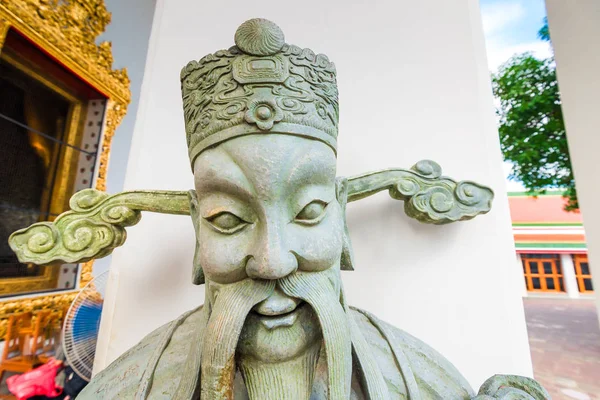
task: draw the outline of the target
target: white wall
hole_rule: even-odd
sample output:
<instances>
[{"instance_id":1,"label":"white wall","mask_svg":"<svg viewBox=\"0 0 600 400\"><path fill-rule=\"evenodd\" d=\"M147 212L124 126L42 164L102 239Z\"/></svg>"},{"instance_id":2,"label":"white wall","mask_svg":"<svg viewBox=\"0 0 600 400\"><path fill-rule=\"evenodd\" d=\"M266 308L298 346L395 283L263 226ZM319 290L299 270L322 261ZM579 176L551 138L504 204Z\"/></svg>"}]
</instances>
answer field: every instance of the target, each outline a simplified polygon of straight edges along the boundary
<instances>
[{"instance_id":1,"label":"white wall","mask_svg":"<svg viewBox=\"0 0 600 400\"><path fill-rule=\"evenodd\" d=\"M139 102L149 40L156 0L104 0L108 11L112 13L111 22L101 36L98 41L108 41L112 43L113 65L115 69L126 68L130 79L131 101L128 107L127 113L118 127L113 138L107 174L107 192L112 194L122 191L125 179L125 175ZM97 276L108 270L112 257L95 261L93 268L93 276Z\"/></svg>"},{"instance_id":2,"label":"white wall","mask_svg":"<svg viewBox=\"0 0 600 400\"><path fill-rule=\"evenodd\" d=\"M440 0L421 2L406 0L344 1L309 0L292 6L277 0L225 3L188 0L158 1L125 189L190 189L193 183L186 150L179 81L179 70L189 61L233 44L233 35L240 22L259 15L277 22L282 28L288 42L325 53L337 64L340 95L339 175L347 176L377 169L396 166L409 167L424 157L439 161L447 174L460 179L472 179L492 186L497 194L492 213L469 222L445 226L425 226L405 217L402 205L383 194L348 206L348 217L357 260L357 271L344 274L347 293L353 303L423 339L448 357L476 387L494 373L532 374L521 299L522 275L516 266L498 137L495 127L480 15L477 0ZM113 254L110 285L100 337L98 369L107 364L153 329L203 301L203 288L190 284L194 234L189 218L146 214L139 226L129 230L128 243Z\"/></svg>"},{"instance_id":3,"label":"white wall","mask_svg":"<svg viewBox=\"0 0 600 400\"><path fill-rule=\"evenodd\" d=\"M551 39L554 48L558 79L569 148L579 201L586 233L586 237L594 287L600 291L600 209L597 205L600 194L598 156L600 145L599 127L600 123L600 8L599 0L579 0L575 1L555 0L546 0ZM596 295L596 304L600 312L600 296Z\"/></svg>"},{"instance_id":4,"label":"white wall","mask_svg":"<svg viewBox=\"0 0 600 400\"><path fill-rule=\"evenodd\" d=\"M105 0L106 7L112 13L111 22L98 41L108 41L112 42L113 68L126 68L130 79L131 101L126 115L116 131L112 143L111 154L107 177L107 192L112 193L121 191L125 180L125 172L127 165L134 126L139 105L140 93L143 77L156 0Z\"/></svg>"}]
</instances>

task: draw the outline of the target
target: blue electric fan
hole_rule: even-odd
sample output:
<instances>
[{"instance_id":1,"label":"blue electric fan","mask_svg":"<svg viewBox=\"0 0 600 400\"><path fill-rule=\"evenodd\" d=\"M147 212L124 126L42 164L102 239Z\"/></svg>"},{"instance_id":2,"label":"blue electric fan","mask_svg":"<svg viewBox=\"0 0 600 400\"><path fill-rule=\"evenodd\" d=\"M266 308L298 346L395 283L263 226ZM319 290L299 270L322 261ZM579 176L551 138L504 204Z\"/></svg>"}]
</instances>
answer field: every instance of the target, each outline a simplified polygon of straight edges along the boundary
<instances>
[{"instance_id":1,"label":"blue electric fan","mask_svg":"<svg viewBox=\"0 0 600 400\"><path fill-rule=\"evenodd\" d=\"M75 372L83 379L87 381L91 379L102 310L108 276L108 272L104 272L89 283L80 291L71 305L65 318L62 341L65 354L68 363Z\"/></svg>"}]
</instances>

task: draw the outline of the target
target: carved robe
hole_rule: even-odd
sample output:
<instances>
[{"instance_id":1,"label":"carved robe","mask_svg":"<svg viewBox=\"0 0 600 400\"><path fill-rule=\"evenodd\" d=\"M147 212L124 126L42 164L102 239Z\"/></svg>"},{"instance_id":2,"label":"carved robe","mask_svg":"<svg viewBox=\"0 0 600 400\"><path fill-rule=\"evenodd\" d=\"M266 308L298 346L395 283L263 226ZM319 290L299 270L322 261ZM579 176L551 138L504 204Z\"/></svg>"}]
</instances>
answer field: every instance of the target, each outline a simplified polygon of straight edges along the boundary
<instances>
[{"instance_id":1,"label":"carved robe","mask_svg":"<svg viewBox=\"0 0 600 400\"><path fill-rule=\"evenodd\" d=\"M177 391L188 356L198 341L202 341L205 321L200 307L155 330L97 375L77 398L82 399L171 399ZM470 386L451 363L433 349L414 337L392 326L361 310L351 309L349 314L362 333L386 382L391 399L471 399L474 395ZM325 357L323 351L318 362L310 400L327 399L327 381ZM352 399L365 399L361 385L361 373L355 368L352 379ZM239 371L234 382L235 399L247 399L248 395Z\"/></svg>"}]
</instances>

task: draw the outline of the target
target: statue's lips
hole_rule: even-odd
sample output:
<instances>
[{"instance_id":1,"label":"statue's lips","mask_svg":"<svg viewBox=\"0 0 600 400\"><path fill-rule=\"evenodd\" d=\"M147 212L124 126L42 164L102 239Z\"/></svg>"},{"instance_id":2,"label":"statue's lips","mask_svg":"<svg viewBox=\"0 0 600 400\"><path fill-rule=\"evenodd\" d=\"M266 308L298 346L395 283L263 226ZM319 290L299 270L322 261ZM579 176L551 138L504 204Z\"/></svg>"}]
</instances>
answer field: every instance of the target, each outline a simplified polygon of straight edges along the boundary
<instances>
[{"instance_id":1,"label":"statue's lips","mask_svg":"<svg viewBox=\"0 0 600 400\"><path fill-rule=\"evenodd\" d=\"M283 326L291 326L296 321L299 307L303 302L302 300L285 295L278 287L271 296L255 306L253 312L267 329L272 329Z\"/></svg>"},{"instance_id":2,"label":"statue's lips","mask_svg":"<svg viewBox=\"0 0 600 400\"><path fill-rule=\"evenodd\" d=\"M270 330L281 327L289 327L293 325L296 321L299 315L305 307L307 305L302 302L291 311L285 313L274 315L264 315L254 311L253 312L264 327Z\"/></svg>"},{"instance_id":3,"label":"statue's lips","mask_svg":"<svg viewBox=\"0 0 600 400\"><path fill-rule=\"evenodd\" d=\"M294 311L298 305L302 302L302 300L288 296L285 294L277 287L271 296L256 305L253 309L256 313L265 316L276 316L288 313Z\"/></svg>"}]
</instances>

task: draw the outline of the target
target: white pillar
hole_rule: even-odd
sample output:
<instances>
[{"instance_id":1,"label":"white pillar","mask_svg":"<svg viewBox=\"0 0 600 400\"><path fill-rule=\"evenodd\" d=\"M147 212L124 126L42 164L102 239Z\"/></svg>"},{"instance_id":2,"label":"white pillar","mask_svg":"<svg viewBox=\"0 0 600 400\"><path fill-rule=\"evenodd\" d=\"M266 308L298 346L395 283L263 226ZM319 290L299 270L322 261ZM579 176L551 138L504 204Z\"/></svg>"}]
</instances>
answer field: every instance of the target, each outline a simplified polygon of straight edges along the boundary
<instances>
[{"instance_id":1,"label":"white pillar","mask_svg":"<svg viewBox=\"0 0 600 400\"><path fill-rule=\"evenodd\" d=\"M560 254L560 258L563 275L563 279L565 290L570 298L579 298L579 292L572 255L570 254Z\"/></svg>"},{"instance_id":2,"label":"white pillar","mask_svg":"<svg viewBox=\"0 0 600 400\"><path fill-rule=\"evenodd\" d=\"M597 200L600 196L598 153L600 146L600 136L597 129L600 124L600 80L597 75L600 70L600 2L596 0L579 0L575 1L555 0L546 0L551 40L554 47L558 79L570 153L585 230L594 287L600 289L600 209L597 205ZM598 309L600 310L600 296L595 296Z\"/></svg>"},{"instance_id":3,"label":"white pillar","mask_svg":"<svg viewBox=\"0 0 600 400\"><path fill-rule=\"evenodd\" d=\"M532 374L522 299L522 272L515 270L515 253L498 134L493 113L493 101L478 0L400 0L342 1L305 0L300 7L279 0L237 1L232 8L223 3L192 0L158 1L126 178L125 189L158 188L168 190L187 190L194 186L187 153L179 78L180 70L189 61L232 45L235 30L243 20L265 16L280 25L288 42L327 54L337 67L340 96L340 125L338 160L338 175L347 176L395 166L407 168L422 159L434 159L444 167L444 173L456 178L473 180L491 186L497 194L490 214L447 226L423 225L403 215L403 205L383 194L348 205L347 215L356 257L356 271L343 274L345 288L351 304L371 311L384 320L419 337L447 357L476 388L493 373ZM115 306L100 332L105 366L156 327L203 302L203 288L193 286L190 279L194 246L194 232L190 218L147 213L139 225L129 230L126 244L113 253L108 301Z\"/></svg>"}]
</instances>

